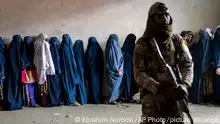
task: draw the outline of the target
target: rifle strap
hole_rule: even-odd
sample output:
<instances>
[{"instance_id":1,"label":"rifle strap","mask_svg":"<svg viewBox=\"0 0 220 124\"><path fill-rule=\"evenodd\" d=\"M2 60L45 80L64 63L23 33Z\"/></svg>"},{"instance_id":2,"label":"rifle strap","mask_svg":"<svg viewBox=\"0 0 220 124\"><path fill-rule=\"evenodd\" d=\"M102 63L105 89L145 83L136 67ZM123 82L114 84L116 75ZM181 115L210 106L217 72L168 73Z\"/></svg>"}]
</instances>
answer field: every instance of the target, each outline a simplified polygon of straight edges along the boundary
<instances>
[{"instance_id":1,"label":"rifle strap","mask_svg":"<svg viewBox=\"0 0 220 124\"><path fill-rule=\"evenodd\" d=\"M164 58L163 57L163 56L157 43L155 39L153 39L155 45L158 53L160 57L165 65L167 64Z\"/></svg>"}]
</instances>

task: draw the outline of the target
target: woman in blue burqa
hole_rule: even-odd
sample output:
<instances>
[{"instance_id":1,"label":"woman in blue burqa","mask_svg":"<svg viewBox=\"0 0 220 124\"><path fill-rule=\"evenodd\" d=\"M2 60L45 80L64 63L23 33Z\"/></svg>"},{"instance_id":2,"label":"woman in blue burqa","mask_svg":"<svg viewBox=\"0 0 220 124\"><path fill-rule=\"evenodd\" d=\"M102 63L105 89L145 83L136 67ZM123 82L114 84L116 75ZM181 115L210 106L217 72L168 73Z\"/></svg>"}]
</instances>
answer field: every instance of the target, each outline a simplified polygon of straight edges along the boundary
<instances>
[{"instance_id":1,"label":"woman in blue burqa","mask_svg":"<svg viewBox=\"0 0 220 124\"><path fill-rule=\"evenodd\" d=\"M2 38L0 36L0 64L1 62L0 67L0 106L3 105L4 105L3 102L3 86L5 85L3 85L5 78L6 59L7 48Z\"/></svg>"},{"instance_id":2,"label":"woman in blue burqa","mask_svg":"<svg viewBox=\"0 0 220 124\"><path fill-rule=\"evenodd\" d=\"M218 103L220 103L220 89L219 91L220 87L220 26L218 26L215 33L213 41L214 45L214 63L216 71L215 79L215 83L214 87L215 89L215 93L214 98L215 96L215 101Z\"/></svg>"},{"instance_id":3,"label":"woman in blue burqa","mask_svg":"<svg viewBox=\"0 0 220 124\"><path fill-rule=\"evenodd\" d=\"M70 105L78 106L80 105L76 100L76 85L80 83L79 72L76 62L73 49L72 41L69 35L68 34L64 34L62 37L62 41L63 40L60 47L60 62L62 78L62 85L64 93L64 100L65 104Z\"/></svg>"},{"instance_id":4,"label":"woman in blue burqa","mask_svg":"<svg viewBox=\"0 0 220 124\"><path fill-rule=\"evenodd\" d=\"M7 106L6 107L7 110L18 110L22 109L22 88L21 77L21 73L22 69L26 68L29 64L26 56L25 55L25 49L24 42L21 37L20 35L16 35L12 37L14 38L13 39L9 47L8 59L7 66L8 72L7 70L7 75L4 89L6 90L4 93Z\"/></svg>"},{"instance_id":5,"label":"woman in blue burqa","mask_svg":"<svg viewBox=\"0 0 220 124\"><path fill-rule=\"evenodd\" d=\"M104 60L103 51L101 47L97 41L98 40L94 37L90 37L88 41L88 45L85 54L85 66L86 76L88 81L89 93L89 97L92 104L100 104L102 101L102 85L104 69Z\"/></svg>"},{"instance_id":6,"label":"woman in blue burqa","mask_svg":"<svg viewBox=\"0 0 220 124\"><path fill-rule=\"evenodd\" d=\"M80 82L77 86L76 84L76 100L81 104L87 104L87 91L85 82L85 78L84 63L84 50L83 41L81 40L76 40L76 41L73 48L74 49L75 59L75 60L77 64L77 68L79 69Z\"/></svg>"},{"instance_id":7,"label":"woman in blue burqa","mask_svg":"<svg viewBox=\"0 0 220 124\"><path fill-rule=\"evenodd\" d=\"M200 104L201 102L205 103L209 103L212 102L213 94L213 73L214 67L212 63L213 61L213 56L211 51L212 47L211 42L211 34L208 29L206 29L200 31L200 37L195 47L195 50L193 55L194 67L194 77L192 86L191 91L191 102L195 104Z\"/></svg>"},{"instance_id":8,"label":"woman in blue burqa","mask_svg":"<svg viewBox=\"0 0 220 124\"><path fill-rule=\"evenodd\" d=\"M105 51L106 65L107 73L107 82L110 93L110 97L109 102L111 104L116 104L116 99L117 101L120 96L122 91L121 86L123 73L124 61L123 56L120 45L118 40L118 36L115 34L111 34L108 39L107 42Z\"/></svg>"},{"instance_id":9,"label":"woman in blue burqa","mask_svg":"<svg viewBox=\"0 0 220 124\"><path fill-rule=\"evenodd\" d=\"M127 100L125 101L131 100L131 96L135 94L136 93L138 93L138 89L135 83L133 73L133 53L135 46L136 36L132 33L128 35L125 40L123 45L122 50L124 58L124 72L123 76L122 85L123 90L122 95L121 94L122 99Z\"/></svg>"},{"instance_id":10,"label":"woman in blue burqa","mask_svg":"<svg viewBox=\"0 0 220 124\"><path fill-rule=\"evenodd\" d=\"M49 105L52 106L59 106L64 104L63 98L63 94L61 86L61 73L60 62L60 58L59 51L60 43L57 37L51 37L49 42L50 44L50 49L54 65L55 69L55 75L47 75L48 89L49 101Z\"/></svg>"},{"instance_id":11,"label":"woman in blue burqa","mask_svg":"<svg viewBox=\"0 0 220 124\"><path fill-rule=\"evenodd\" d=\"M36 81L38 81L33 79L35 78L36 80L36 77L33 76L35 75L29 74L28 79L30 79L30 80L23 82L22 80L23 86L22 85L23 91L23 104L24 106L28 106L32 107L36 106L37 89L37 86ZM34 72L36 69L33 63L34 55L34 45L32 37L28 36L26 36L25 38L24 36L25 51L26 57L27 55L28 63L29 63L27 67L26 68L26 74L27 72L28 71ZM27 73L26 75L28 75Z\"/></svg>"}]
</instances>

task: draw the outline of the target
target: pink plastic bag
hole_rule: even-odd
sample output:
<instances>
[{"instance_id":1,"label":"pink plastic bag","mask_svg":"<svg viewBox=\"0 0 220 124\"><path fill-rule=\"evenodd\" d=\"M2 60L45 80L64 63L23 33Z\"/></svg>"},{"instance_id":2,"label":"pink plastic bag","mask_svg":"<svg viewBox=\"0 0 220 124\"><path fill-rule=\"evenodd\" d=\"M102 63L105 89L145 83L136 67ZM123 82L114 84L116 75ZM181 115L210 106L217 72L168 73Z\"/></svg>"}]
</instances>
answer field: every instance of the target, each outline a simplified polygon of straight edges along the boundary
<instances>
[{"instance_id":1,"label":"pink plastic bag","mask_svg":"<svg viewBox=\"0 0 220 124\"><path fill-rule=\"evenodd\" d=\"M37 76L36 69L28 70L24 69L24 71L23 69L21 73L22 79L22 83L26 84L33 83L37 81Z\"/></svg>"}]
</instances>

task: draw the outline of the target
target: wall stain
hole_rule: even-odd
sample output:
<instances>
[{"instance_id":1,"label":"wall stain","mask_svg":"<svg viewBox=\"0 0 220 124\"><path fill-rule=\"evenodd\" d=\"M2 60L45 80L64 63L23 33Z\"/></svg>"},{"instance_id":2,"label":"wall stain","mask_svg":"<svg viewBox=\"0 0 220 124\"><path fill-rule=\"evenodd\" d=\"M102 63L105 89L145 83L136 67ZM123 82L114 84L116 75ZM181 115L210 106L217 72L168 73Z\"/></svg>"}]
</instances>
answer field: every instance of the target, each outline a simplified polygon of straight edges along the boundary
<instances>
[{"instance_id":1,"label":"wall stain","mask_svg":"<svg viewBox=\"0 0 220 124\"><path fill-rule=\"evenodd\" d=\"M59 35L64 33L60 30L58 29L53 30L53 33L51 34L55 35Z\"/></svg>"},{"instance_id":2,"label":"wall stain","mask_svg":"<svg viewBox=\"0 0 220 124\"><path fill-rule=\"evenodd\" d=\"M195 5L193 6L194 10L197 6Z\"/></svg>"},{"instance_id":3,"label":"wall stain","mask_svg":"<svg viewBox=\"0 0 220 124\"><path fill-rule=\"evenodd\" d=\"M10 45L11 41L12 40L6 37L3 37L3 40L7 48L8 49Z\"/></svg>"},{"instance_id":4,"label":"wall stain","mask_svg":"<svg viewBox=\"0 0 220 124\"><path fill-rule=\"evenodd\" d=\"M61 0L61 3L60 4L62 9L64 6L64 2L65 1Z\"/></svg>"}]
</instances>

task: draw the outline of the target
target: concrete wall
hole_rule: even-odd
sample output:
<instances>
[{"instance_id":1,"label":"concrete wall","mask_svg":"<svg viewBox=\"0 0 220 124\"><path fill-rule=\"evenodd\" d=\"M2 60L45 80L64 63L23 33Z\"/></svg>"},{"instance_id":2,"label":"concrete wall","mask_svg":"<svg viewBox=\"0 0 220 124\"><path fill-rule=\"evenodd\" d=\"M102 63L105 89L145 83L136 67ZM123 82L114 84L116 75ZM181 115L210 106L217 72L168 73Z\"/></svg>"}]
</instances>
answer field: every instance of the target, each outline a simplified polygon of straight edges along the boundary
<instances>
[{"instance_id":1,"label":"concrete wall","mask_svg":"<svg viewBox=\"0 0 220 124\"><path fill-rule=\"evenodd\" d=\"M63 33L69 33L74 41L77 39L82 39L85 43L86 48L88 38L95 35L104 49L105 43L110 33L118 33L121 44L122 44L127 34L131 32L135 33L138 37L142 35L145 28L149 8L156 0L1 0L0 5L0 15L1 19L0 26L0 35L10 41L13 35L18 33L23 36L28 35L34 36L42 32L46 32L50 36L57 36L60 38ZM158 0L167 3L174 20L174 32L180 33L179 32L185 29L194 31L198 31L202 27L215 28L220 20L220 8L219 10L220 0Z\"/></svg>"}]
</instances>

